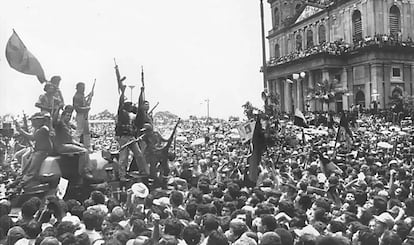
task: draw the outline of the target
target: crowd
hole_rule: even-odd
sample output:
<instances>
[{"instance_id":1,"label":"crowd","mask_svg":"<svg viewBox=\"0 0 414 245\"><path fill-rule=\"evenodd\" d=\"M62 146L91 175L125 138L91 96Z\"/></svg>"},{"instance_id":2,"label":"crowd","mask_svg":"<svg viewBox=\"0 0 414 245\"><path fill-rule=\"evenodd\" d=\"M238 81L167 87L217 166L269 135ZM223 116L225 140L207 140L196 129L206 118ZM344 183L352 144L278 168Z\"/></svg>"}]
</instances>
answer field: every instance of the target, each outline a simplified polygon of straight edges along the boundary
<instances>
[{"instance_id":1,"label":"crowd","mask_svg":"<svg viewBox=\"0 0 414 245\"><path fill-rule=\"evenodd\" d=\"M61 200L54 196L49 196L44 200L34 197L24 203L18 215L11 211L10 201L6 199L0 200L0 244L192 244L263 244L299 245L310 244L414 244L414 198L412 157L414 153L412 120L408 119L394 125L379 114L359 113L351 124L352 135L347 135L336 142L337 134L330 124L330 120L313 120L315 125L305 129L296 126L285 116L271 123L275 133L262 157L258 180L254 184L247 176L248 168L246 161L250 147L234 136L238 121L208 120L186 120L180 125L173 148L176 155L175 160L169 162L170 172L167 188L153 188L142 183L136 183L124 192L111 192L104 184L92 192L87 200ZM96 130L98 138L91 140L98 147L103 142L109 142L112 136L106 133L110 128L101 127Z\"/></svg>"},{"instance_id":2,"label":"crowd","mask_svg":"<svg viewBox=\"0 0 414 245\"><path fill-rule=\"evenodd\" d=\"M414 43L411 37L409 37L404 41L397 35L380 34L376 34L373 36L367 36L364 38L358 40L354 40L353 44L344 43L343 39L337 40L333 42L323 42L319 45L312 46L307 48L303 50L297 50L281 57L273 58L268 62L269 66L279 65L310 56L323 53L340 56L341 55L367 47L414 47Z\"/></svg>"}]
</instances>

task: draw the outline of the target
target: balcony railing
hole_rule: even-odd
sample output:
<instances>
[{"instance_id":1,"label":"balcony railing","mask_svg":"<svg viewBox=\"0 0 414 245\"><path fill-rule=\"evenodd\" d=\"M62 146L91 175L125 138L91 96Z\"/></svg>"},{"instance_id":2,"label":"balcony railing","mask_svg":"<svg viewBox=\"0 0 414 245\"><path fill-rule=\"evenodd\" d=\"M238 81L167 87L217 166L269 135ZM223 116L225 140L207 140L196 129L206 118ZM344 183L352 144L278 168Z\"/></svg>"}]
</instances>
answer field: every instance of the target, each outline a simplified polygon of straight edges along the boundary
<instances>
[{"instance_id":1,"label":"balcony railing","mask_svg":"<svg viewBox=\"0 0 414 245\"><path fill-rule=\"evenodd\" d=\"M277 58L273 58L268 61L267 66L275 66L287 63L307 57L318 54L324 53L332 55L340 56L348 53L354 51L364 48L369 47L393 47L410 48L414 48L414 43L412 39L408 38L407 40L403 41L399 38L392 35L382 34L378 34L373 37L366 37L362 40L355 40L353 44L347 44L342 40L338 40L334 42L327 43L323 43L319 45L308 48L304 50L292 52L287 55Z\"/></svg>"}]
</instances>

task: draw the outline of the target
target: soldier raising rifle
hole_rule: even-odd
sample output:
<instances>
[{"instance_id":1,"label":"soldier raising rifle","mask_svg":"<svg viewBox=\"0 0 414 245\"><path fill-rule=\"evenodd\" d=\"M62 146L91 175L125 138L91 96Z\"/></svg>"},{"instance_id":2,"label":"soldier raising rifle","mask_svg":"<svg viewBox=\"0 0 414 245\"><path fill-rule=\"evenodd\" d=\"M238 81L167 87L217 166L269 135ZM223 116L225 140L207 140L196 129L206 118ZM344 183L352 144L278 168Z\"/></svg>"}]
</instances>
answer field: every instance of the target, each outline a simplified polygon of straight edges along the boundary
<instances>
[{"instance_id":1,"label":"soldier raising rifle","mask_svg":"<svg viewBox=\"0 0 414 245\"><path fill-rule=\"evenodd\" d=\"M118 172L119 178L121 182L125 182L126 169L128 165L128 160L129 150L132 151L136 160L138 171L143 175L147 177L149 174L149 168L146 161L142 151L138 144L136 137L135 139L137 129L133 123L134 119L132 101L126 101L124 95L126 86L121 84L124 79L120 79L119 71L117 66L115 66L118 83L119 88L121 92L119 100L119 104L117 116L117 123L115 128L115 132L116 138L119 143L121 147L119 154L119 161Z\"/></svg>"}]
</instances>

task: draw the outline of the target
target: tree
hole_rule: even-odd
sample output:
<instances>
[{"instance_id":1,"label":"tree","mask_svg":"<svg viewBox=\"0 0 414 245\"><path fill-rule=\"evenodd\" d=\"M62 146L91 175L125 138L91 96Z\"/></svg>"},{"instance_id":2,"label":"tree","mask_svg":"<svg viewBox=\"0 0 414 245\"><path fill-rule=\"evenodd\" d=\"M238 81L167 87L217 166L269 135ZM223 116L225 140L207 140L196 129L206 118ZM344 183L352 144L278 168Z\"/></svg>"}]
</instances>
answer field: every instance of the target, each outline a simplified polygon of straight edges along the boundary
<instances>
[{"instance_id":1,"label":"tree","mask_svg":"<svg viewBox=\"0 0 414 245\"><path fill-rule=\"evenodd\" d=\"M249 120L254 120L256 114L261 114L262 112L262 111L252 105L251 102L247 101L242 107L244 109L244 113L248 119Z\"/></svg>"},{"instance_id":2,"label":"tree","mask_svg":"<svg viewBox=\"0 0 414 245\"><path fill-rule=\"evenodd\" d=\"M329 110L329 105L330 103L335 101L336 96L341 95L347 92L347 89L342 88L341 83L337 80L339 79L334 79L330 81L326 79L322 82L318 82L315 87L316 88L310 88L309 91L307 98L310 100L316 100L320 101L323 105L326 103L328 107L328 112Z\"/></svg>"}]
</instances>

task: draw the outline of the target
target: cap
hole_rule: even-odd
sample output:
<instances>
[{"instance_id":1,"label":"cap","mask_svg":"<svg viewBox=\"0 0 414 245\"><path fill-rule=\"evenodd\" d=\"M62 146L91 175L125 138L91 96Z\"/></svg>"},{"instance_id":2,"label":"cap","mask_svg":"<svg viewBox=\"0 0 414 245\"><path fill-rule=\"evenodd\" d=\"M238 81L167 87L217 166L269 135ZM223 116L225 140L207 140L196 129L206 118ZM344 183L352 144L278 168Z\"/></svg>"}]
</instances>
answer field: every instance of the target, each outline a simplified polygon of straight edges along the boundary
<instances>
[{"instance_id":1,"label":"cap","mask_svg":"<svg viewBox=\"0 0 414 245\"><path fill-rule=\"evenodd\" d=\"M68 216L66 216L62 218L62 222L66 221L70 222L75 226L78 228L80 227L81 223L81 222L78 216L72 215Z\"/></svg>"},{"instance_id":2,"label":"cap","mask_svg":"<svg viewBox=\"0 0 414 245\"><path fill-rule=\"evenodd\" d=\"M131 189L134 195L140 198L146 198L149 194L149 190L148 188L145 184L141 183L134 183L131 187Z\"/></svg>"},{"instance_id":3,"label":"cap","mask_svg":"<svg viewBox=\"0 0 414 245\"><path fill-rule=\"evenodd\" d=\"M387 225L387 227L391 229L394 225L394 218L388 212L384 212L378 216L374 215L375 220L386 225Z\"/></svg>"},{"instance_id":4,"label":"cap","mask_svg":"<svg viewBox=\"0 0 414 245\"><path fill-rule=\"evenodd\" d=\"M39 119L51 118L50 117L50 113L46 112L38 112L34 114L30 117L30 120Z\"/></svg>"},{"instance_id":5,"label":"cap","mask_svg":"<svg viewBox=\"0 0 414 245\"><path fill-rule=\"evenodd\" d=\"M170 202L168 197L162 197L158 199L155 199L153 200L153 204L159 206L166 206L170 205Z\"/></svg>"},{"instance_id":6,"label":"cap","mask_svg":"<svg viewBox=\"0 0 414 245\"><path fill-rule=\"evenodd\" d=\"M117 206L115 207L114 207L111 213L111 216L114 218L121 219L123 218L125 214L123 209L121 208L123 207Z\"/></svg>"}]
</instances>

